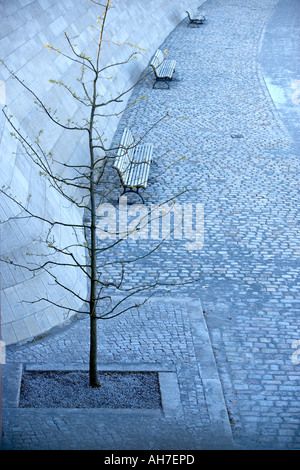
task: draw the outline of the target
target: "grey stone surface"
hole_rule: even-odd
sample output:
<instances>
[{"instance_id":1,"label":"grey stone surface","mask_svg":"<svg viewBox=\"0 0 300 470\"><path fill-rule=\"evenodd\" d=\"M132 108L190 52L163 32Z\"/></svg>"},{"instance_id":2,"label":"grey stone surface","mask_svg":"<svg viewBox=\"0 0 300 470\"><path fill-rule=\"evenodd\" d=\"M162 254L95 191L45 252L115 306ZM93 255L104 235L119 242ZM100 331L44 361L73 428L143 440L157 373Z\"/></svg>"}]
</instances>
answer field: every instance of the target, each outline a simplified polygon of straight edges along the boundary
<instances>
[{"instance_id":1,"label":"grey stone surface","mask_svg":"<svg viewBox=\"0 0 300 470\"><path fill-rule=\"evenodd\" d=\"M22 375L23 371L23 367L21 363L17 364L2 365L3 382L2 383L3 389L6 393L3 393L3 408L14 408L18 406L20 395L20 388Z\"/></svg>"},{"instance_id":2,"label":"grey stone surface","mask_svg":"<svg viewBox=\"0 0 300 470\"><path fill-rule=\"evenodd\" d=\"M177 379L177 374L174 372L168 372L159 374L159 381L161 389L165 391L162 394L162 405L165 418L181 418L182 420L183 414L180 392Z\"/></svg>"}]
</instances>

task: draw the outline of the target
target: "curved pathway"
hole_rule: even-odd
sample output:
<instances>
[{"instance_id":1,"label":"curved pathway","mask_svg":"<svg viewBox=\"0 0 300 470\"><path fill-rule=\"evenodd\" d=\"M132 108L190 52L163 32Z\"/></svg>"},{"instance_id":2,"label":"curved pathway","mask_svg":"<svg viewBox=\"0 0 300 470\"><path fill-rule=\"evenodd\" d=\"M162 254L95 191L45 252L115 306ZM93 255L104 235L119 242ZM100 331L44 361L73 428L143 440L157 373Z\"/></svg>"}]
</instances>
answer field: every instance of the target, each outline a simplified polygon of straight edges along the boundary
<instances>
[{"instance_id":1,"label":"curved pathway","mask_svg":"<svg viewBox=\"0 0 300 470\"><path fill-rule=\"evenodd\" d=\"M266 25L272 27L272 14L275 7L287 2L272 0L249 0L244 5L238 0L210 0L205 6L208 21L199 28L188 28L186 19L175 29L162 46L177 63L176 77L168 90L152 89L153 78L152 74L136 89L133 98L145 97L140 103L125 112L120 123L117 139L125 126L130 126L136 135L142 135L168 109L169 117L149 132L146 139L154 143L155 152L148 189L145 193L146 208L170 198L184 186L200 188L180 196L180 204L204 204L204 244L201 250L187 251L186 240L169 240L151 257L136 265L129 277L129 283L135 283L140 279L152 281L158 273L164 278L177 282L188 280L193 282L175 289L164 302L159 302L132 316L120 317L118 322L103 322L104 337L100 347L103 360L111 363L142 360L146 363L161 363L167 359L176 369L187 426L184 432L184 445L205 447L205 434L198 430L208 428L208 440L211 432L203 374L197 372L195 330L184 304L200 298L214 351L236 448L299 448L299 366L295 360L294 342L300 340L298 311L299 235L297 228L297 206L299 199L297 172L299 163L295 145L272 100L264 79L264 34ZM53 431L58 429L73 446L85 446L74 431L79 419L81 432L94 448L101 445L99 437L103 431L101 423L93 421L93 413L84 423L79 412L56 415L50 415L43 411L30 421L27 414L25 426L30 428L27 443L16 421L5 443L9 448L9 443L19 435L19 445L61 445ZM88 332L81 321L54 336L22 348L12 348L8 353L8 361L43 362L47 360L85 362ZM152 439L152 446L161 435L162 446L170 444L166 436L171 429L161 427L157 434L158 419L147 427L147 418L141 416L135 425ZM105 443L123 443L124 449L136 445L118 426L126 421L124 415L117 418L115 424L107 434ZM156 241L129 239L122 250L118 247L118 256L145 252ZM17 420L17 414L11 413L11 420ZM215 441L213 446L220 447L222 442ZM90 434L84 434L87 425Z\"/></svg>"},{"instance_id":2,"label":"curved pathway","mask_svg":"<svg viewBox=\"0 0 300 470\"><path fill-rule=\"evenodd\" d=\"M146 99L123 116L120 131L128 124L138 134L144 131L168 108L170 117L147 135L157 151L149 187L145 195L148 204L159 203L192 183L200 187L199 191L185 194L180 203L204 203L204 245L201 251L186 251L184 241L165 244L153 258L137 268L138 276L154 276L156 271L167 272L173 280L197 278L201 270L200 280L172 292L172 296L201 298L224 386L224 391L236 441L249 446L253 445L287 447L299 446L299 365L295 364L295 341L299 341L299 218L299 157L292 127L296 123L287 107L276 109L266 84L273 71L281 71L280 87L290 99L289 106L299 117L299 105L291 100L295 89L287 88L286 76L288 67L294 82L299 71L297 55L293 54L297 48L299 6L296 1L251 0L245 4L235 0L213 0L206 3L207 23L198 28L186 28L184 23L175 29L162 46L177 63L177 77L168 90L152 90L152 77L135 92L135 97L146 95ZM166 160L160 157L169 150L167 162L184 157L178 165L166 171ZM286 53L279 55L279 48Z\"/></svg>"},{"instance_id":3,"label":"curved pathway","mask_svg":"<svg viewBox=\"0 0 300 470\"><path fill-rule=\"evenodd\" d=\"M297 147L297 151L299 154L300 138L300 57L299 53L300 33L299 22L300 24L300 9L298 0L288 0L287 2L279 1L275 8L272 17L265 30L264 39L259 57L259 61L261 65L265 80L274 103L280 114Z\"/></svg>"}]
</instances>

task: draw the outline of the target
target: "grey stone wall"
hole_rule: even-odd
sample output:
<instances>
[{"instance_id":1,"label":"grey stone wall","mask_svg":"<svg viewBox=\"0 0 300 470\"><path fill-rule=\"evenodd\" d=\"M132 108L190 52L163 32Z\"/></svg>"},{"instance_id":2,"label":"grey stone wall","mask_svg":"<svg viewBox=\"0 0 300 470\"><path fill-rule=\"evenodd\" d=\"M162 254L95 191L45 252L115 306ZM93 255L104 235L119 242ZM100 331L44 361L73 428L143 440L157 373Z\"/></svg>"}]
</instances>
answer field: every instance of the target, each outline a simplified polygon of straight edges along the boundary
<instances>
[{"instance_id":1,"label":"grey stone wall","mask_svg":"<svg viewBox=\"0 0 300 470\"><path fill-rule=\"evenodd\" d=\"M62 121L69 117L74 120L81 119L83 109L63 89L50 83L48 79L65 80L75 92L78 88L78 70L75 64L58 54L48 51L42 44L51 44L68 53L64 32L75 38L79 49L91 55L95 53L93 38L94 32L90 27L99 13L99 8L85 0L14 0L2 0L0 7L0 43L1 59L49 106L60 114ZM56 303L65 305L72 309L79 309L82 302L55 284L53 278L46 272L35 273L1 263L1 304L2 338L7 345L33 338L68 320L72 313L45 302L31 302L40 298L49 297ZM116 0L107 21L106 37L117 43L122 42L134 44L146 50L110 79L104 81L101 93L105 97L128 88L136 81L156 50L177 24L186 16L185 9L191 2L184 0ZM10 134L12 129L1 112L0 123L0 154L1 164L0 185L35 214L66 222L81 223L83 214L76 208L67 205L65 200L39 174L35 166L20 144ZM14 126L31 140L41 128L45 147L64 163L83 164L88 158L85 136L80 133L68 131L53 125L34 105L33 98L23 86L11 78L7 70L1 65L0 86L0 102L7 105L6 112L13 117ZM41 241L48 226L36 219L22 218L18 221L10 220L1 226L1 256L25 265L43 258L49 253ZM56 276L85 299L87 293L85 281L79 270L59 268L62 259L57 258ZM102 50L102 65L118 62L128 56L132 46L121 47L108 42ZM0 202L0 217L2 221L17 215L23 217L26 213L9 199L1 195ZM120 115L103 119L99 125L109 146L119 121ZM52 234L61 247L70 245L76 240L73 232L56 228ZM74 253L79 260L84 261L84 250L77 249ZM119 112L122 108L111 107L111 113ZM126 105L127 95L122 105Z\"/></svg>"}]
</instances>

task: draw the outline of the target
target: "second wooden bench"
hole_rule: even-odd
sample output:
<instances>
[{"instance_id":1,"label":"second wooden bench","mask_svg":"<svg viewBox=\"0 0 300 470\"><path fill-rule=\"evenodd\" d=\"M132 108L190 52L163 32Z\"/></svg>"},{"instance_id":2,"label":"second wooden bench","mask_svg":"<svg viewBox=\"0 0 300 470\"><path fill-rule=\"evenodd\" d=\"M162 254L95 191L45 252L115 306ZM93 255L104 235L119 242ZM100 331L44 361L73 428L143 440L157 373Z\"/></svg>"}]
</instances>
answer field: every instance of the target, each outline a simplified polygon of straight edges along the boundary
<instances>
[{"instance_id":1,"label":"second wooden bench","mask_svg":"<svg viewBox=\"0 0 300 470\"><path fill-rule=\"evenodd\" d=\"M122 137L119 148L118 153L114 162L113 168L117 170L119 174L124 190L120 197L127 192L134 192L139 195L144 203L144 199L139 192L140 188L145 189L147 188L147 184L150 168L150 164L152 159L153 145L148 143L137 144L131 132L128 128L124 128Z\"/></svg>"},{"instance_id":2,"label":"second wooden bench","mask_svg":"<svg viewBox=\"0 0 300 470\"><path fill-rule=\"evenodd\" d=\"M198 13L197 9L188 9L186 11L188 15L189 21L188 26L190 26L192 24L202 24L205 20L205 13L201 14Z\"/></svg>"},{"instance_id":3,"label":"second wooden bench","mask_svg":"<svg viewBox=\"0 0 300 470\"><path fill-rule=\"evenodd\" d=\"M158 49L152 59L150 63L154 71L156 80L153 85L153 89L158 81L162 81L167 84L169 89L169 84L168 82L172 80L173 73L175 72L176 61L172 59L167 60L164 56L163 52L159 49Z\"/></svg>"}]
</instances>

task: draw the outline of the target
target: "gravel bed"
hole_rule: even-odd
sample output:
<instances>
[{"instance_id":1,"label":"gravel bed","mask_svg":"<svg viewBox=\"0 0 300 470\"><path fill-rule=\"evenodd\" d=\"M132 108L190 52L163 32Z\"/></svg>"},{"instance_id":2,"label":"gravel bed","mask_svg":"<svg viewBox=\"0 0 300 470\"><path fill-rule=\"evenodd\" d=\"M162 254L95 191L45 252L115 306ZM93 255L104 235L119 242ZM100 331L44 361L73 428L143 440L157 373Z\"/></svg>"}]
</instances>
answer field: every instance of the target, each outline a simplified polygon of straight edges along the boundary
<instances>
[{"instance_id":1,"label":"gravel bed","mask_svg":"<svg viewBox=\"0 0 300 470\"><path fill-rule=\"evenodd\" d=\"M161 401L158 374L154 372L99 372L99 380L101 385L98 389L90 387L88 373L80 371L28 371L23 374L21 385L19 407L24 408L97 408L145 408L149 409L161 407Z\"/></svg>"}]
</instances>

